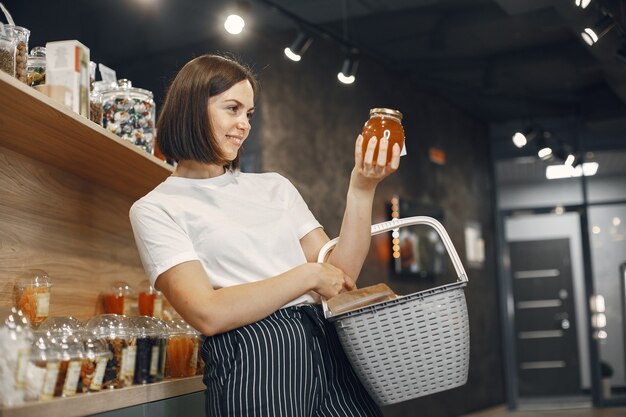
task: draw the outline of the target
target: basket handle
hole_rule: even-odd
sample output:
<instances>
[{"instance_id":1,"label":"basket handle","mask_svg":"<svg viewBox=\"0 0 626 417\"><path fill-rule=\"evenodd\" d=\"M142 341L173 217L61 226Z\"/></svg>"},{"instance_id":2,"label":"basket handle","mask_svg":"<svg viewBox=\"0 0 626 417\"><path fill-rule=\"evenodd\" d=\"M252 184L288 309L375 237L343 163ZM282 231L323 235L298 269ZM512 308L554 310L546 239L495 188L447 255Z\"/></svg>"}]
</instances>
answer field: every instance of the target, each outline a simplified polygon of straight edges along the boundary
<instances>
[{"instance_id":1,"label":"basket handle","mask_svg":"<svg viewBox=\"0 0 626 417\"><path fill-rule=\"evenodd\" d=\"M373 236L395 229L403 227L421 224L431 226L439 235L450 257L458 277L458 281L468 281L467 275L456 250L453 245L449 236L442 224L434 218L426 216L415 216L407 218L398 219L376 224L371 226L371 235ZM318 262L321 263L325 261L328 254L337 243L339 238L334 238L328 242L322 247L318 256ZM326 299L322 296L322 303L324 314L327 319L331 314L328 309Z\"/></svg>"}]
</instances>

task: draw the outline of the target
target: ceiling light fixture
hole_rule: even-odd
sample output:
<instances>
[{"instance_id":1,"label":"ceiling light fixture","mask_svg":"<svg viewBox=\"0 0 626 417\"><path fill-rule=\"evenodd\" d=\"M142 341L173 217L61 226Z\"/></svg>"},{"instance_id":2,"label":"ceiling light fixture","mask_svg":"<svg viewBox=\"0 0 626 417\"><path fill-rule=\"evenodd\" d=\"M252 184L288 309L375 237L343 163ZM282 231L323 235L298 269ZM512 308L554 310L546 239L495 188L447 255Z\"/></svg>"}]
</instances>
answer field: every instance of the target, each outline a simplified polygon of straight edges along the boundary
<instances>
[{"instance_id":1,"label":"ceiling light fixture","mask_svg":"<svg viewBox=\"0 0 626 417\"><path fill-rule=\"evenodd\" d=\"M233 35L239 35L243 30L245 26L245 21L240 15L236 14L230 14L226 19L224 23L224 27L227 32Z\"/></svg>"},{"instance_id":2,"label":"ceiling light fixture","mask_svg":"<svg viewBox=\"0 0 626 417\"><path fill-rule=\"evenodd\" d=\"M565 164L561 165L550 165L546 167L546 176L547 180L568 178L586 176L591 176L596 175L600 165L596 162L586 162L581 165L574 167L570 165Z\"/></svg>"},{"instance_id":3,"label":"ceiling light fixture","mask_svg":"<svg viewBox=\"0 0 626 417\"><path fill-rule=\"evenodd\" d=\"M303 54L305 53L312 41L311 37L300 31L297 36L290 46L284 49L285 55L291 60L295 62L300 61Z\"/></svg>"},{"instance_id":4,"label":"ceiling light fixture","mask_svg":"<svg viewBox=\"0 0 626 417\"><path fill-rule=\"evenodd\" d=\"M590 46L594 45L596 43L607 33L615 26L613 19L608 15L606 15L601 19L592 27L587 27L581 32L581 36L586 44Z\"/></svg>"},{"instance_id":5,"label":"ceiling light fixture","mask_svg":"<svg viewBox=\"0 0 626 417\"><path fill-rule=\"evenodd\" d=\"M523 148L526 144L534 139L538 133L536 129L532 128L528 128L521 132L517 132L513 135L512 140L514 144L517 148Z\"/></svg>"},{"instance_id":6,"label":"ceiling light fixture","mask_svg":"<svg viewBox=\"0 0 626 417\"><path fill-rule=\"evenodd\" d=\"M346 57L343 63L341 71L336 75L339 81L344 84L352 84L356 80L355 76L358 65L358 61L353 55Z\"/></svg>"},{"instance_id":7,"label":"ceiling light fixture","mask_svg":"<svg viewBox=\"0 0 626 417\"><path fill-rule=\"evenodd\" d=\"M575 4L576 6L581 8L584 9L591 3L591 0L575 0Z\"/></svg>"}]
</instances>

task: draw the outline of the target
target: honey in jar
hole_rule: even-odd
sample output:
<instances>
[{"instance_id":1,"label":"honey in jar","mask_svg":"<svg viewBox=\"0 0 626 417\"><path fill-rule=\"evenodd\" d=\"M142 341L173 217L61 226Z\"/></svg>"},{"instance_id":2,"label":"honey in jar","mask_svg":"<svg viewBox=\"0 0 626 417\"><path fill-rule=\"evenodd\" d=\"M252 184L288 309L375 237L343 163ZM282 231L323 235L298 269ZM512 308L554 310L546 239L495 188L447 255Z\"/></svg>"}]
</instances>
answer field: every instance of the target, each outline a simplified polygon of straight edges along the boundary
<instances>
[{"instance_id":1,"label":"honey in jar","mask_svg":"<svg viewBox=\"0 0 626 417\"><path fill-rule=\"evenodd\" d=\"M396 110L385 108L375 108L370 110L370 115L369 119L365 124L362 131L363 141L363 156L365 154L370 138L375 136L379 142L377 143L373 158L374 164L377 160L380 140L384 137L388 138L389 143L386 163L389 164L391 160L393 145L397 143L401 149L403 148L405 136L403 127L401 123L402 117L402 113Z\"/></svg>"}]
</instances>

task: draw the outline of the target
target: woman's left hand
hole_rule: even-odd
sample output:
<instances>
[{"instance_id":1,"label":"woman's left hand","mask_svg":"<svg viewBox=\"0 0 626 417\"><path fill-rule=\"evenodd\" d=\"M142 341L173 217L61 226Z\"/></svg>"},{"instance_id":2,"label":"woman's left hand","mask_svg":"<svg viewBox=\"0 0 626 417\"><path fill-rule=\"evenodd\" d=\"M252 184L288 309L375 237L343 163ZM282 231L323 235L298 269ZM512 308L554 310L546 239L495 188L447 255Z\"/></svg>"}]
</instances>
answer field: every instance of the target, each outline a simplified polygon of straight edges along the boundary
<instances>
[{"instance_id":1,"label":"woman's left hand","mask_svg":"<svg viewBox=\"0 0 626 417\"><path fill-rule=\"evenodd\" d=\"M383 137L380 141L378 154L376 160L374 160L374 154L378 140L376 137L372 137L367 145L366 151L364 156L362 151L363 135L358 135L355 146L355 166L352 172L352 185L363 190L371 190L375 189L378 183L398 169L400 161L400 156L401 150L398 144L394 144L393 148L389 149L389 143L387 138ZM387 164L387 155L388 151L392 153L391 162Z\"/></svg>"}]
</instances>

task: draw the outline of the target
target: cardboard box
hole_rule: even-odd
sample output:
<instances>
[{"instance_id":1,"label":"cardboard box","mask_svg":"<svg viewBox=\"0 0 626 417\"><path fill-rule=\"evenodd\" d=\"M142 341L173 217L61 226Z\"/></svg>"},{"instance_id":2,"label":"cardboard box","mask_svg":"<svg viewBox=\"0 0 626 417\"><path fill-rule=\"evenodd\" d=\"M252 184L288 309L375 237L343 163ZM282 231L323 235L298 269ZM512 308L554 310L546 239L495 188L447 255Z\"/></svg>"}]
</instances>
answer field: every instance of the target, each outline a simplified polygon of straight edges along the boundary
<instances>
[{"instance_id":1,"label":"cardboard box","mask_svg":"<svg viewBox=\"0 0 626 417\"><path fill-rule=\"evenodd\" d=\"M72 99L71 107L73 111L89 119L89 70L90 50L78 41L74 40L63 41L49 42L46 45L46 84L53 86L62 86L68 88Z\"/></svg>"}]
</instances>

